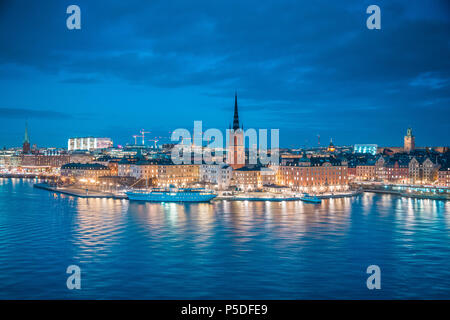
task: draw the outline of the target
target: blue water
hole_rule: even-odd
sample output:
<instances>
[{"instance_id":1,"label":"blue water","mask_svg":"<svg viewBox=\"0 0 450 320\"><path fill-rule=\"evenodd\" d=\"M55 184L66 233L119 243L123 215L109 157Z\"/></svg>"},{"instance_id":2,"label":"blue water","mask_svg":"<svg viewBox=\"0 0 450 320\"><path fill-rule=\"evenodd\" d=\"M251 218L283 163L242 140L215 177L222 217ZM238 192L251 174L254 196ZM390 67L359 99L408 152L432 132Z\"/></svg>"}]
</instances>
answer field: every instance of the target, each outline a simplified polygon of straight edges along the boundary
<instances>
[{"instance_id":1,"label":"blue water","mask_svg":"<svg viewBox=\"0 0 450 320\"><path fill-rule=\"evenodd\" d=\"M60 195L33 188L31 182L14 179L0 179L0 298L37 299L117 299L282 299L324 298L375 299L385 298L406 299L450 298L450 202L407 199L389 195L365 194L356 198L328 200L319 205L296 202L216 202L209 204L170 204L130 203L125 200L83 199ZM81 290L68 290L66 286L66 268L73 263L81 268ZM381 290L368 290L366 286L366 268L373 263L381 268Z\"/></svg>"}]
</instances>

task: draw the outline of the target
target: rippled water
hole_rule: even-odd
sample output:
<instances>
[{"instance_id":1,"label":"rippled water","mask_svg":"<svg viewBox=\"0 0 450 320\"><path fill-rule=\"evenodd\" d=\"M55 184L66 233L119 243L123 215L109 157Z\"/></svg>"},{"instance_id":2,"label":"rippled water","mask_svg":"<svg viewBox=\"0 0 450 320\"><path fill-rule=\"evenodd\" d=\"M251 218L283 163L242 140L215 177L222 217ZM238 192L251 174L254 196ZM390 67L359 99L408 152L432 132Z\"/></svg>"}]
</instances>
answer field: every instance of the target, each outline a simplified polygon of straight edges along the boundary
<instances>
[{"instance_id":1,"label":"rippled water","mask_svg":"<svg viewBox=\"0 0 450 320\"><path fill-rule=\"evenodd\" d=\"M32 182L15 179L0 179L0 298L46 298L69 299L92 298L182 299L194 298L259 299L348 298L352 299L409 298L450 298L450 202L408 199L387 195L365 194L356 198L328 200L319 205L296 202L238 202L222 201L209 204L157 204L129 202L125 200L81 199L32 188ZM80 265L82 274L81 290L68 290L66 286L66 267L73 264ZM366 286L366 267L373 264L381 267L381 290L368 290Z\"/></svg>"}]
</instances>

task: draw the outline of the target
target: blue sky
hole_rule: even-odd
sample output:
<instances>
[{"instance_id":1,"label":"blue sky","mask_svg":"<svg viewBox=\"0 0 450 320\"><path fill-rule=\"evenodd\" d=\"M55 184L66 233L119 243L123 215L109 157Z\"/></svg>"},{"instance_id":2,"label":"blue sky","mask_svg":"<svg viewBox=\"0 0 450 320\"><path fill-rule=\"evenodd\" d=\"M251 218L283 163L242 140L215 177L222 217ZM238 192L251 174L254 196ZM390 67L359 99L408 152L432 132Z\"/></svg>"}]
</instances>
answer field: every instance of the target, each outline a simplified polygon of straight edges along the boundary
<instances>
[{"instance_id":1,"label":"blue sky","mask_svg":"<svg viewBox=\"0 0 450 320\"><path fill-rule=\"evenodd\" d=\"M2 0L0 7L0 146L16 146L22 143L25 121L28 120L31 140L39 146L66 146L67 137L76 136L110 136L119 144L133 143L132 135L145 127L154 136L166 137L176 128L193 128L193 120L203 120L203 127L226 129L233 119L234 91L238 92L241 119L246 128L280 128L280 145L287 147L317 144L317 133L326 144L332 136L334 144L375 143L382 145L401 145L407 127L412 125L417 145L449 145L450 119L450 8L448 1L191 1L122 1L78 0L40 1ZM66 28L66 7L72 4L80 5L82 29L74 31ZM381 7L381 30L367 30L365 9L372 3Z\"/></svg>"}]
</instances>

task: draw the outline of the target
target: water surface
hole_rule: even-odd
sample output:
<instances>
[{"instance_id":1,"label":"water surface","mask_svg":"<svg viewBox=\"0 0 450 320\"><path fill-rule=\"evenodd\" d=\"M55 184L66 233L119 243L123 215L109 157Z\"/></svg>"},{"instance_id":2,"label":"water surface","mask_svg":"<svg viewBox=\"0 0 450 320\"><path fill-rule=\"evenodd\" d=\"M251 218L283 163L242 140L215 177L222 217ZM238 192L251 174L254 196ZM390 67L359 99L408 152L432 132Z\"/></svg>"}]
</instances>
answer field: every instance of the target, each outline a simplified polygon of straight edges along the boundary
<instances>
[{"instance_id":1,"label":"water surface","mask_svg":"<svg viewBox=\"0 0 450 320\"><path fill-rule=\"evenodd\" d=\"M353 198L326 200L320 205L297 202L243 202L222 201L198 204L154 204L105 199L85 199L53 194L33 187L31 181L0 178L0 299L212 299L348 299L439 299L450 298L450 202L410 199L389 195L366 194ZM66 268L73 264L80 266L82 274L81 290L68 290L66 286ZM368 290L366 286L366 268L373 263L381 268L381 290Z\"/></svg>"}]
</instances>

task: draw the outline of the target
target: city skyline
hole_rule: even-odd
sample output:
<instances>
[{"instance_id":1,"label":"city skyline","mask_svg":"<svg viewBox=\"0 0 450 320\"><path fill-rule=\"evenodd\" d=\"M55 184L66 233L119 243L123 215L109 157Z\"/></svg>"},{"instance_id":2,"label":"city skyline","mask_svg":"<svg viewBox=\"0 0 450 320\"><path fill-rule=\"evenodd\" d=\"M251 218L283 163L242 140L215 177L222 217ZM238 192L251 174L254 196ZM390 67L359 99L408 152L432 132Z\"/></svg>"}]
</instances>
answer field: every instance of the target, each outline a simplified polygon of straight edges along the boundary
<instances>
[{"instance_id":1,"label":"city skyline","mask_svg":"<svg viewBox=\"0 0 450 320\"><path fill-rule=\"evenodd\" d=\"M280 128L280 147L317 146L317 135L321 136L322 147L328 145L331 137L337 146L370 143L387 146L402 146L406 129L412 126L419 146L448 146L449 119L450 51L448 44L449 8L444 1L427 2L379 1L382 12L382 30L368 30L365 25L367 3L326 4L319 9L306 3L276 4L234 3L181 2L170 6L164 3L125 5L113 2L107 5L78 1L83 16L81 30L71 31L65 27L67 2L29 3L25 12L20 2L5 1L0 8L0 28L13 31L0 34L0 147L21 146L26 120L29 126L31 145L66 147L67 139L76 136L111 137L116 144L133 144L133 136L143 127L152 132L149 136L169 136L168 132L180 128L192 129L193 120L202 120L205 127L226 130L233 112L234 91L238 91L241 119L248 128Z\"/></svg>"}]
</instances>

